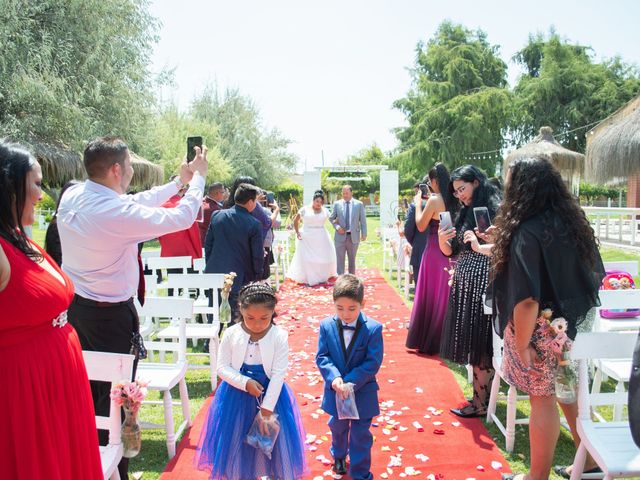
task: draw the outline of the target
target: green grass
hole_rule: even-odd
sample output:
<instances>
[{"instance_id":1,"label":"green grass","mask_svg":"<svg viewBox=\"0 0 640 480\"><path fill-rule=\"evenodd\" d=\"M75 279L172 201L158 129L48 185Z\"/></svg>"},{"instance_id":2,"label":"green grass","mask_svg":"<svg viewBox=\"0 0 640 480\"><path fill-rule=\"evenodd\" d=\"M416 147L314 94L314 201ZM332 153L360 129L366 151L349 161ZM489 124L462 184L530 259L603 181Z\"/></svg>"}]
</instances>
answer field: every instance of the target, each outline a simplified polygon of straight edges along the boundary
<instances>
[{"instance_id":1,"label":"green grass","mask_svg":"<svg viewBox=\"0 0 640 480\"><path fill-rule=\"evenodd\" d=\"M143 472L142 479L151 480L159 478L168 460L164 430L143 430L143 440L141 453L130 461L130 473ZM529 455L528 427L516 425L516 438L514 451L510 454L504 451L504 438L495 425L487 425L487 429L514 471L520 473L527 473L530 460ZM368 218L368 240L360 245L358 253L358 268L377 268L381 270L383 256L380 239L376 232L379 228L379 218ZM187 370L187 381L192 419L197 414L211 390L209 370ZM572 463L575 451L571 437L567 430L562 428L554 459L555 464L567 465ZM612 248L602 248L601 253L604 261L640 260L640 255ZM473 394L471 386L467 381L466 367L447 362L465 396L469 397ZM162 406L146 405L141 410L141 420L159 424L165 423ZM530 409L528 402L519 402L517 417L529 417ZM387 272L383 272L384 277L402 298L404 293L398 290L395 275L390 276ZM180 407L174 407L174 424L179 425L183 419ZM44 245L44 232L34 228L34 238L40 245ZM502 418L506 418L506 402L498 402L497 412ZM602 384L602 391L613 391L615 386L611 380ZM191 357L190 362L203 364L208 363L205 357ZM147 242L144 249L156 249L160 247L157 242ZM156 392L150 392L149 400L161 400L160 395ZM611 418L611 410L606 408L601 411L605 417ZM178 400L179 394L177 387L171 391L173 398ZM412 303L411 297L406 303L411 309ZM550 478L557 479L561 478L552 473Z\"/></svg>"}]
</instances>

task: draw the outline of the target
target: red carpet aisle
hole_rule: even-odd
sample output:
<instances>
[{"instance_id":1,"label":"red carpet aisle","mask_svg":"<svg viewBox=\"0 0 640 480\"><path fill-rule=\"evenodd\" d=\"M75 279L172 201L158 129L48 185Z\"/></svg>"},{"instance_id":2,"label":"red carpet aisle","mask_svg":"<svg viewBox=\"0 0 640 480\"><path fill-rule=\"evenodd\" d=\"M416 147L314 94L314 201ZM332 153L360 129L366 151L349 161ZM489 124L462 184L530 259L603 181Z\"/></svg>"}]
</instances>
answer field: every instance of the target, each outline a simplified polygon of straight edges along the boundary
<instances>
[{"instance_id":1,"label":"red carpet aisle","mask_svg":"<svg viewBox=\"0 0 640 480\"><path fill-rule=\"evenodd\" d=\"M373 471L375 478L428 478L432 480L447 479L499 479L501 472L509 471L508 465L479 419L462 420L449 413L448 408L464 401L461 391L449 369L438 359L407 353L404 344L407 330L403 326L410 312L401 299L376 270L359 271L366 281L366 313L385 325L385 359L378 377L380 385L381 416L374 420ZM289 383L297 394L309 443L308 461L311 479L330 478L330 434L326 423L329 417L319 409L322 383L314 362L317 339L318 322L332 311L331 287L311 288L285 284L280 293L279 315L276 322L289 328L291 349ZM178 454L167 466L161 479L207 479L206 473L194 470L193 463L195 449L210 400L195 417L194 426L178 447Z\"/></svg>"}]
</instances>

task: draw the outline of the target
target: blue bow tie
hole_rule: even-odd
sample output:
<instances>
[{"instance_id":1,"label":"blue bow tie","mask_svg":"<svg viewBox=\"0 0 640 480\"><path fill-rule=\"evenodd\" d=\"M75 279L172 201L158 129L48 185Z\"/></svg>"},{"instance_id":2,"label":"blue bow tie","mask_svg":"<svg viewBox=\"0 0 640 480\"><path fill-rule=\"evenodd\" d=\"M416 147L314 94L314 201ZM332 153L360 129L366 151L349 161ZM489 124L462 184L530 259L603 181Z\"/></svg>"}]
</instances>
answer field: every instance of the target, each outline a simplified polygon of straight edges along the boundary
<instances>
[{"instance_id":1,"label":"blue bow tie","mask_svg":"<svg viewBox=\"0 0 640 480\"><path fill-rule=\"evenodd\" d=\"M344 330L348 330L355 331L356 329L356 327L355 326L347 325L342 324L342 329Z\"/></svg>"}]
</instances>

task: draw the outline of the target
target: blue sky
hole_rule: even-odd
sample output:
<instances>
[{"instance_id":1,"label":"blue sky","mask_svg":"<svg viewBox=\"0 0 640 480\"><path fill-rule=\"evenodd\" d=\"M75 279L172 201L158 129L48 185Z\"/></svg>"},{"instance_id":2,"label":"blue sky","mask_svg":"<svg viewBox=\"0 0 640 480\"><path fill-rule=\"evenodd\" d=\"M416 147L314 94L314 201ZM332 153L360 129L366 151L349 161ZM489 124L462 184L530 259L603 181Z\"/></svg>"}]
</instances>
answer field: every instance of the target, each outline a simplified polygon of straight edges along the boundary
<instances>
[{"instance_id":1,"label":"blue sky","mask_svg":"<svg viewBox=\"0 0 640 480\"><path fill-rule=\"evenodd\" d=\"M592 46L597 59L618 55L628 62L640 64L640 1L557 1L540 0L527 2L507 1L328 0L315 2L300 0L230 0L226 1L154 0L149 9L162 23L152 59L154 72L166 67L175 68L176 87L162 92L163 100L173 99L185 110L194 95L208 83L217 83L219 87L237 87L257 103L265 127L276 128L293 141L290 150L299 156L299 171L321 164L323 151L326 165L331 165L375 142L386 151L395 148L396 142L391 129L404 124L402 114L392 108L393 101L404 96L410 85L408 68L413 66L416 42L429 39L443 20L448 19L473 29L480 28L487 33L489 43L501 45L501 56L509 64L509 81L513 85L520 71L508 59L526 43L529 33L548 30L550 26L572 42Z\"/></svg>"}]
</instances>

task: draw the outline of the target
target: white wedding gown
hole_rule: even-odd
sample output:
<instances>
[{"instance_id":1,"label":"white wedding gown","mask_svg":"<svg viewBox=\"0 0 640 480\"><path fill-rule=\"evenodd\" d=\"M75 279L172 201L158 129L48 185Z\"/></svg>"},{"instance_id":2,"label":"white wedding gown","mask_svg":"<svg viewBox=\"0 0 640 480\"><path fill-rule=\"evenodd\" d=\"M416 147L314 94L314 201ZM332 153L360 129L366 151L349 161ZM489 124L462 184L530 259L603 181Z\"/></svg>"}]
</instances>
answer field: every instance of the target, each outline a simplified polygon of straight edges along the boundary
<instances>
[{"instance_id":1,"label":"white wedding gown","mask_svg":"<svg viewBox=\"0 0 640 480\"><path fill-rule=\"evenodd\" d=\"M330 278L336 276L336 257L335 248L328 231L325 227L325 223L329 217L329 212L324 206L319 213L315 213L312 207L303 207L299 212L302 218L303 226L301 233L301 240L296 240L296 248L294 256L286 276L297 282L311 285L315 285L326 282Z\"/></svg>"}]
</instances>

